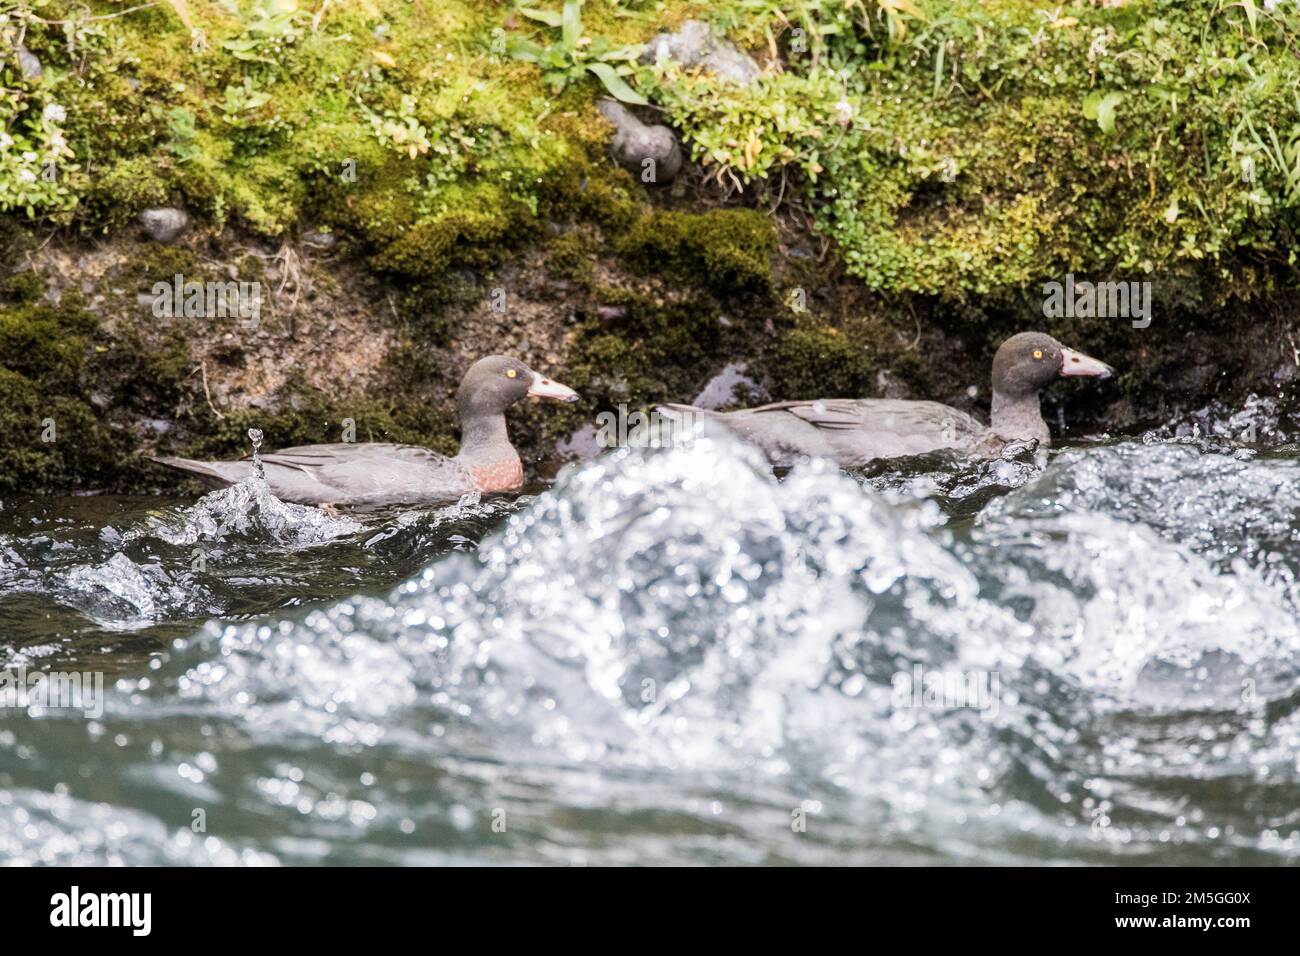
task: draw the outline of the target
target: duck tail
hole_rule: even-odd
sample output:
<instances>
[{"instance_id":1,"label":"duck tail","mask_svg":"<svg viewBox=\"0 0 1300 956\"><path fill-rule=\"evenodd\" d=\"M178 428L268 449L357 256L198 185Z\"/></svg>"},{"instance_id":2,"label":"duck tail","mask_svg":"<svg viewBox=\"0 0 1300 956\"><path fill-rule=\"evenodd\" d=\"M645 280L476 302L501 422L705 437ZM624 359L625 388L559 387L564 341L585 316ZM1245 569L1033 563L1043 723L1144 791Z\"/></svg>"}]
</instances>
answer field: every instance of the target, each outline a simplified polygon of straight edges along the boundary
<instances>
[{"instance_id":1,"label":"duck tail","mask_svg":"<svg viewBox=\"0 0 1300 956\"><path fill-rule=\"evenodd\" d=\"M151 457L153 462L175 469L187 472L221 484L232 484L233 480L219 469L220 463L200 461L176 457Z\"/></svg>"}]
</instances>

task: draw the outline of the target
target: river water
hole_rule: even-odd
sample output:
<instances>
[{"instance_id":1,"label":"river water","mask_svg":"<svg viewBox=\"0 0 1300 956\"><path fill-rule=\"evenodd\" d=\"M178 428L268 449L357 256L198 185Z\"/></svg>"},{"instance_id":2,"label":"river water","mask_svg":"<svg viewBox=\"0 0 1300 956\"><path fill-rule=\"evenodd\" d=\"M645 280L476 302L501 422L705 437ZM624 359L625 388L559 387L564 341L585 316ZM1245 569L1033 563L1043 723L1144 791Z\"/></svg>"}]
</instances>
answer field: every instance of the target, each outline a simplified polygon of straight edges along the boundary
<instances>
[{"instance_id":1,"label":"river water","mask_svg":"<svg viewBox=\"0 0 1300 956\"><path fill-rule=\"evenodd\" d=\"M279 502L254 481L195 500L96 498L8 499L0 512L0 670L31 683L34 674L102 675L104 693L60 708L33 698L0 700L0 862L56 864L507 863L576 865L687 863L1289 863L1300 857L1300 533L1300 451L1287 444L1263 450L1166 431L971 464L935 460L853 476L815 462L778 478L747 448L712 432L675 449L621 449L565 471L552 487L440 509L335 516Z\"/></svg>"}]
</instances>

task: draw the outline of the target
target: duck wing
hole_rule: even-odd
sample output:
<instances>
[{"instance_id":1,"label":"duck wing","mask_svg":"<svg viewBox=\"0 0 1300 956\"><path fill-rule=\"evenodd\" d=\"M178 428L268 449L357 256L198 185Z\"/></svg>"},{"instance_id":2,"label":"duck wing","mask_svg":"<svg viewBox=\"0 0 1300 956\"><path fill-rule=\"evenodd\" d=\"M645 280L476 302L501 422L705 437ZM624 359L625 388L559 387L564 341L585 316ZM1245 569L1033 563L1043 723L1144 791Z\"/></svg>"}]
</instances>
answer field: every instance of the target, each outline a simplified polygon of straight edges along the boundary
<instances>
[{"instance_id":1,"label":"duck wing","mask_svg":"<svg viewBox=\"0 0 1300 956\"><path fill-rule=\"evenodd\" d=\"M749 411L758 414L788 413L807 423L826 430L846 430L860 427L862 422L862 412L859 401L840 399L828 400L802 400L779 402L757 407Z\"/></svg>"},{"instance_id":2,"label":"duck wing","mask_svg":"<svg viewBox=\"0 0 1300 956\"><path fill-rule=\"evenodd\" d=\"M873 460L912 456L948 449L971 453L986 453L992 435L988 428L969 414L937 402L885 399L829 399L823 400L779 402L749 410L754 422L796 420L816 434L818 438L803 437L799 443L814 452L824 444L830 452L816 452L833 459L843 467L857 467ZM776 426L769 431L792 432L789 427Z\"/></svg>"},{"instance_id":3,"label":"duck wing","mask_svg":"<svg viewBox=\"0 0 1300 956\"><path fill-rule=\"evenodd\" d=\"M468 472L453 459L419 446L381 443L336 443L301 446L278 450L261 456L268 483L276 495L287 500L344 504L382 504L454 499L474 489Z\"/></svg>"}]
</instances>

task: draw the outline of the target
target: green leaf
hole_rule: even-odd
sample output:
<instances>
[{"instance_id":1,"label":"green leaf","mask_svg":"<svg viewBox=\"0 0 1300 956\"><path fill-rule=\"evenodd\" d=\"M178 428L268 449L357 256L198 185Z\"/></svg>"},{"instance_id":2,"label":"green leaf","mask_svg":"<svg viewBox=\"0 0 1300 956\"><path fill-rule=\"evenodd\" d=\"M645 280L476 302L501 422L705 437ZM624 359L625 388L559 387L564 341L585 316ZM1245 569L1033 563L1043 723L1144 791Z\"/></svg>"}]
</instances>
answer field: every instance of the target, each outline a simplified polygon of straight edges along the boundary
<instances>
[{"instance_id":1,"label":"green leaf","mask_svg":"<svg viewBox=\"0 0 1300 956\"><path fill-rule=\"evenodd\" d=\"M581 18L581 0L566 0L563 7L562 20L562 42L565 49L571 51L576 50L581 36L582 27Z\"/></svg>"},{"instance_id":2,"label":"green leaf","mask_svg":"<svg viewBox=\"0 0 1300 956\"><path fill-rule=\"evenodd\" d=\"M508 49L509 55L514 59L532 63L538 63L544 51L542 47L530 41L521 39L512 39Z\"/></svg>"},{"instance_id":3,"label":"green leaf","mask_svg":"<svg viewBox=\"0 0 1300 956\"><path fill-rule=\"evenodd\" d=\"M601 53L599 59L606 61L633 61L637 60L643 51L643 47L638 44L625 45L627 46L611 48Z\"/></svg>"},{"instance_id":4,"label":"green leaf","mask_svg":"<svg viewBox=\"0 0 1300 956\"><path fill-rule=\"evenodd\" d=\"M609 93L621 102L637 105L648 105L648 100L629 86L619 75L614 68L605 63L591 63L586 65L588 69L599 78Z\"/></svg>"},{"instance_id":5,"label":"green leaf","mask_svg":"<svg viewBox=\"0 0 1300 956\"><path fill-rule=\"evenodd\" d=\"M1113 134L1115 129L1115 112L1116 108L1123 98L1123 94L1116 91L1103 98L1097 106L1097 122L1102 131L1108 134Z\"/></svg>"},{"instance_id":6,"label":"green leaf","mask_svg":"<svg viewBox=\"0 0 1300 956\"><path fill-rule=\"evenodd\" d=\"M552 27L559 27L563 24L561 14L551 11L533 8L519 8L518 12L524 16L540 22Z\"/></svg>"},{"instance_id":7,"label":"green leaf","mask_svg":"<svg viewBox=\"0 0 1300 956\"><path fill-rule=\"evenodd\" d=\"M1113 134L1115 127L1115 112L1116 108L1123 98L1123 94L1119 92L1105 93L1101 91L1095 91L1086 98L1083 105L1083 115L1087 119L1096 121L1103 132Z\"/></svg>"},{"instance_id":8,"label":"green leaf","mask_svg":"<svg viewBox=\"0 0 1300 956\"><path fill-rule=\"evenodd\" d=\"M1244 8L1250 27L1252 34L1256 32L1258 15L1258 11L1253 0L1244 0L1240 5Z\"/></svg>"}]
</instances>

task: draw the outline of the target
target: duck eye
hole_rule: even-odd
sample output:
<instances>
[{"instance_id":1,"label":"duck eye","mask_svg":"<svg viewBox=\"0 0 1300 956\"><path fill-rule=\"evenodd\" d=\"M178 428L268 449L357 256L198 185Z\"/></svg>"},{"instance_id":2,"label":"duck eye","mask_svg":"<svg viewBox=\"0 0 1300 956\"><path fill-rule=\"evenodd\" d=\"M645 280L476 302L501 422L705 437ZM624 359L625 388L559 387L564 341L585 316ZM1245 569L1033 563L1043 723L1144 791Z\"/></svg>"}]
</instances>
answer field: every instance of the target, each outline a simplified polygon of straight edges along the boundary
<instances>
[{"instance_id":1,"label":"duck eye","mask_svg":"<svg viewBox=\"0 0 1300 956\"><path fill-rule=\"evenodd\" d=\"M1034 359L1041 359L1044 354L1042 350L1034 350L1033 355Z\"/></svg>"},{"instance_id":2,"label":"duck eye","mask_svg":"<svg viewBox=\"0 0 1300 956\"><path fill-rule=\"evenodd\" d=\"M518 374L515 369L507 369L505 373L507 377L512 378L516 378Z\"/></svg>"}]
</instances>

